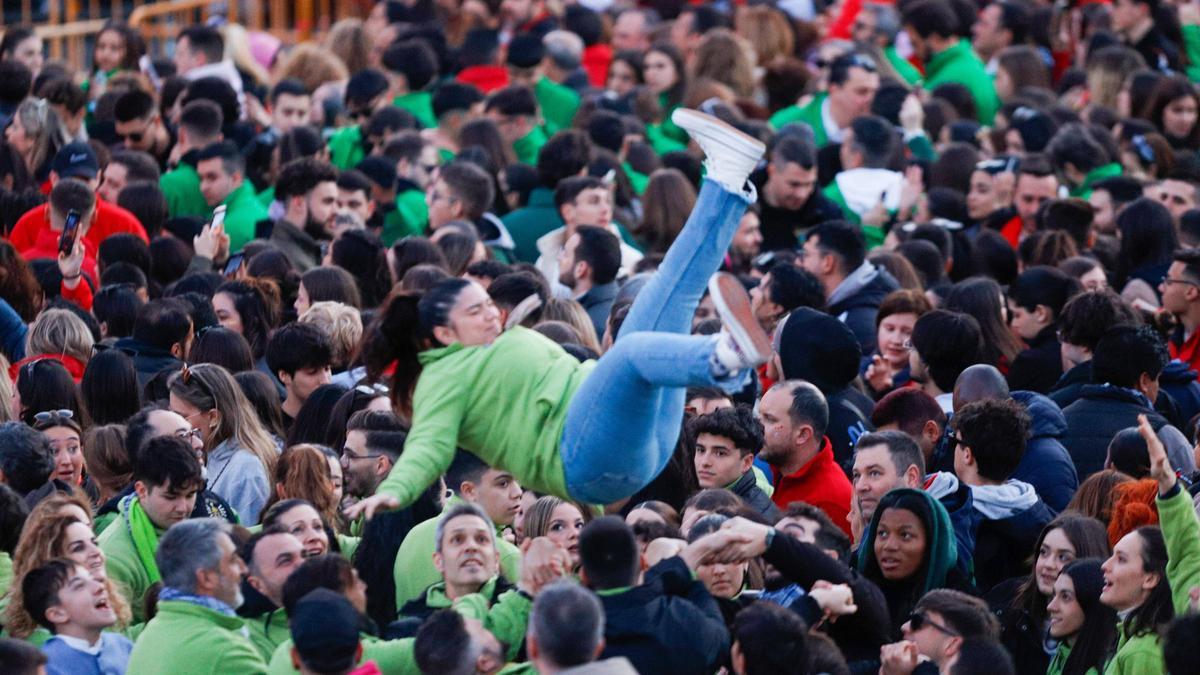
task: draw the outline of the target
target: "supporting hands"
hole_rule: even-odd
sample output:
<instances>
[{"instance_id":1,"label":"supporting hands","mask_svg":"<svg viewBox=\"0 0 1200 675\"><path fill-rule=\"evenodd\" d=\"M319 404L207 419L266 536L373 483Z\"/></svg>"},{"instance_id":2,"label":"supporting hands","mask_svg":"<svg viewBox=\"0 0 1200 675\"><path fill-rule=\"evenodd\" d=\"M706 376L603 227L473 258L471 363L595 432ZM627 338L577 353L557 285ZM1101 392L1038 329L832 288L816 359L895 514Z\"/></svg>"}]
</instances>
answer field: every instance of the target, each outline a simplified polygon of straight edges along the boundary
<instances>
[{"instance_id":1,"label":"supporting hands","mask_svg":"<svg viewBox=\"0 0 1200 675\"><path fill-rule=\"evenodd\" d=\"M400 508L399 500L391 496L380 494L376 494L345 508L343 512L349 521L354 521L361 515L365 520L369 520L379 511L388 511Z\"/></svg>"},{"instance_id":2,"label":"supporting hands","mask_svg":"<svg viewBox=\"0 0 1200 675\"><path fill-rule=\"evenodd\" d=\"M543 587L568 573L571 568L570 554L563 548L545 536L524 541L521 548L523 554L520 572L519 590L531 596L537 595Z\"/></svg>"},{"instance_id":3,"label":"supporting hands","mask_svg":"<svg viewBox=\"0 0 1200 675\"><path fill-rule=\"evenodd\" d=\"M838 617L853 614L858 610L854 602L853 592L848 584L832 584L827 581L819 580L813 584L808 593L827 616L834 620Z\"/></svg>"}]
</instances>

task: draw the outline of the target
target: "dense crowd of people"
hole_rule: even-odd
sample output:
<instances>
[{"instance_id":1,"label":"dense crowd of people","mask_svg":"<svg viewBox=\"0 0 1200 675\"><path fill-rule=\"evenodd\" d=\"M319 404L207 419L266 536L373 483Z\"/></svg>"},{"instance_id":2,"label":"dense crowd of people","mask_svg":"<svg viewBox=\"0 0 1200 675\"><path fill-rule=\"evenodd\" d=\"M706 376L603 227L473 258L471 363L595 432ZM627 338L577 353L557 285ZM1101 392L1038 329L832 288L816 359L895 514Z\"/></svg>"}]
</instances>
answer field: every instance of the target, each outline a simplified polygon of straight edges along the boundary
<instances>
[{"instance_id":1,"label":"dense crowd of people","mask_svg":"<svg viewBox=\"0 0 1200 675\"><path fill-rule=\"evenodd\" d=\"M714 3L527 0L382 0L311 41L293 44L221 19L181 28L159 53L131 26L110 20L90 42L87 64L50 61L34 28L8 25L0 39L0 405L0 671L21 674L147 674L792 673L1142 675L1199 673L1200 606L1200 88L1200 4L1133 0L1074 4L1013 0L863 0Z\"/></svg>"}]
</instances>

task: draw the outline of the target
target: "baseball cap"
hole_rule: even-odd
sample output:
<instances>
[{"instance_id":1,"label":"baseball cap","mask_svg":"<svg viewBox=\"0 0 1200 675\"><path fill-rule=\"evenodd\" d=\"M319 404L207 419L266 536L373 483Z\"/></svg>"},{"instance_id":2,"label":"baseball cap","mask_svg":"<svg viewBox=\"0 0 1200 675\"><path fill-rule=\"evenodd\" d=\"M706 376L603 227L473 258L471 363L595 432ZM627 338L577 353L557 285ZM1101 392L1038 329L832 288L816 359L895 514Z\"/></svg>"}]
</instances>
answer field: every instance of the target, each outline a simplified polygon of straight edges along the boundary
<instances>
[{"instance_id":1,"label":"baseball cap","mask_svg":"<svg viewBox=\"0 0 1200 675\"><path fill-rule=\"evenodd\" d=\"M73 141L63 146L54 157L51 164L51 169L61 178L73 177L78 178L95 179L99 172L99 165L96 155L88 143L80 141Z\"/></svg>"}]
</instances>

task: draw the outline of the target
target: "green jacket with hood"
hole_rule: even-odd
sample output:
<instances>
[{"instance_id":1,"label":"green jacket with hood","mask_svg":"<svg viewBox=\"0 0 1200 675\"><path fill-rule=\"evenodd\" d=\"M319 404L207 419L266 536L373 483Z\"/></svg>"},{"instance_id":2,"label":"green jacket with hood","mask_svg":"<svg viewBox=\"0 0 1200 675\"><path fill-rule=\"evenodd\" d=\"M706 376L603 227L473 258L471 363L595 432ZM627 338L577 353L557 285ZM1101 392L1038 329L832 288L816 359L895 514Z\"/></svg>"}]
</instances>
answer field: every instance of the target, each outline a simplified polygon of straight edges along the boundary
<instances>
[{"instance_id":1,"label":"green jacket with hood","mask_svg":"<svg viewBox=\"0 0 1200 675\"><path fill-rule=\"evenodd\" d=\"M127 503L123 501L117 517L98 537L98 544L106 557L106 571L110 579L117 583L131 607L133 625L145 622L144 597L152 582L149 574L138 555L133 540L128 522ZM166 530L155 525L156 536L161 539Z\"/></svg>"},{"instance_id":2,"label":"green jacket with hood","mask_svg":"<svg viewBox=\"0 0 1200 675\"><path fill-rule=\"evenodd\" d=\"M252 675L266 672L267 663L243 632L246 624L242 618L223 614L183 600L167 600L159 603L156 616L148 624L135 643L129 662L127 672L131 675L172 675L183 673L190 675Z\"/></svg>"},{"instance_id":3,"label":"green jacket with hood","mask_svg":"<svg viewBox=\"0 0 1200 675\"><path fill-rule=\"evenodd\" d=\"M440 515L415 525L405 537L397 553L394 564L394 572L396 607L398 611L408 602L417 598L432 586L442 581L442 576L431 561L435 548L435 532ZM519 579L521 556L519 549L501 536L501 529L497 528L495 537L501 570L505 578L511 580ZM456 494L446 501L442 514L457 505L466 502Z\"/></svg>"},{"instance_id":4,"label":"green jacket with hood","mask_svg":"<svg viewBox=\"0 0 1200 675\"><path fill-rule=\"evenodd\" d=\"M926 64L924 88L931 91L939 85L947 83L960 83L968 89L976 103L978 119L981 125L991 125L1000 105L991 76L987 72L986 67L972 49L969 41L959 38L953 45L931 57Z\"/></svg>"},{"instance_id":5,"label":"green jacket with hood","mask_svg":"<svg viewBox=\"0 0 1200 675\"><path fill-rule=\"evenodd\" d=\"M1166 574L1172 595L1172 601L1176 615L1187 614L1190 609L1189 590L1200 584L1200 522L1197 518L1190 495L1178 482L1174 489L1165 496L1159 495L1156 500L1161 530L1166 544L1168 559ZM1152 632L1129 636L1122 621L1118 626L1118 639L1115 653L1105 667L1104 675L1160 675L1165 672L1161 643L1158 634Z\"/></svg>"},{"instance_id":6,"label":"green jacket with hood","mask_svg":"<svg viewBox=\"0 0 1200 675\"><path fill-rule=\"evenodd\" d=\"M466 347L460 344L424 351L418 356L424 368L414 389L412 426L405 443L405 450L376 493L397 499L401 508L411 504L451 465L457 446L472 452L491 467L507 469L525 488L569 499L560 452L560 444L569 405L576 391L595 366L595 361L579 362L558 345L533 330L516 327L503 332L491 345Z\"/></svg>"}]
</instances>

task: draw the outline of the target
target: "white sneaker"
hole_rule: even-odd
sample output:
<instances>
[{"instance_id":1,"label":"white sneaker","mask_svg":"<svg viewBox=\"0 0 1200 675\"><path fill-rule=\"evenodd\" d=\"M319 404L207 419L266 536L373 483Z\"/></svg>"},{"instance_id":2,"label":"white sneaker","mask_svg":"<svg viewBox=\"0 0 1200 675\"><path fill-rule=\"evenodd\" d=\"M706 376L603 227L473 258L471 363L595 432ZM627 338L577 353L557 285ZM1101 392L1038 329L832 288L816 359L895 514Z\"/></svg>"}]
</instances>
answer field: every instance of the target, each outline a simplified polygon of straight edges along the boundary
<instances>
[{"instance_id":1,"label":"white sneaker","mask_svg":"<svg viewBox=\"0 0 1200 675\"><path fill-rule=\"evenodd\" d=\"M757 366L768 361L772 357L773 350L770 338L755 318L748 293L736 277L727 273L718 273L709 280L708 288L716 310L722 321L723 329L718 338L715 354L716 360L729 374Z\"/></svg>"},{"instance_id":2,"label":"white sneaker","mask_svg":"<svg viewBox=\"0 0 1200 675\"><path fill-rule=\"evenodd\" d=\"M691 109L677 108L672 115L672 122L689 133L706 155L704 162L707 171L706 175L734 193L741 193L749 177L765 153L765 145L760 141L713 116Z\"/></svg>"}]
</instances>

